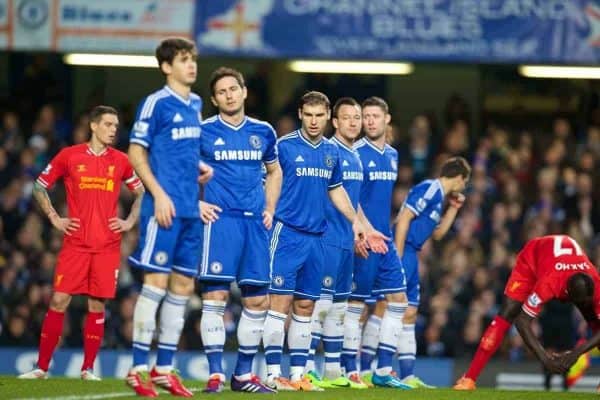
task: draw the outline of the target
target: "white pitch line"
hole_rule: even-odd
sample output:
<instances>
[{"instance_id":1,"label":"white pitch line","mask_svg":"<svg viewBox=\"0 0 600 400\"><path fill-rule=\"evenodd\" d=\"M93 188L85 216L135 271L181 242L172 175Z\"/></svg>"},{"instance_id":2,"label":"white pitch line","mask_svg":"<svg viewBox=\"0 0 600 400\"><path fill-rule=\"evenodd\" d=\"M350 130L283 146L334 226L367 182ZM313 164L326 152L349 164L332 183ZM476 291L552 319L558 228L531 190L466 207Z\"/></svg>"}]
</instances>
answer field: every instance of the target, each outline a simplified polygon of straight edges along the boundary
<instances>
[{"instance_id":1,"label":"white pitch line","mask_svg":"<svg viewBox=\"0 0 600 400\"><path fill-rule=\"evenodd\" d=\"M48 397L40 397L20 398L15 400L97 400L102 399L122 397L135 396L135 394L131 391L126 392L119 392L107 393L91 395L72 395L68 396ZM196 392L202 390L201 388L190 388L191 392Z\"/></svg>"}]
</instances>

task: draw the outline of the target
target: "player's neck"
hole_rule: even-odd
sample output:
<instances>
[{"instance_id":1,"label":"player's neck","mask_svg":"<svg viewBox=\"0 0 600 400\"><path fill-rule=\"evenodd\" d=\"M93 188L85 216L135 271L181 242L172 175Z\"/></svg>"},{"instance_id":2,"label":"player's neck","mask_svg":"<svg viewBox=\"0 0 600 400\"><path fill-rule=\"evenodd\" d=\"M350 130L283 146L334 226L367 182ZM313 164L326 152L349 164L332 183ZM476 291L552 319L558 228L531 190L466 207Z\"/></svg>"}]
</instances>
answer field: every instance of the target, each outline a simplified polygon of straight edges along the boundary
<instances>
[{"instance_id":1,"label":"player's neck","mask_svg":"<svg viewBox=\"0 0 600 400\"><path fill-rule=\"evenodd\" d=\"M323 134L321 134L314 138L308 135L304 130L305 129L300 129L301 135L308 141L315 145L319 144L321 141L323 137Z\"/></svg>"},{"instance_id":2,"label":"player's neck","mask_svg":"<svg viewBox=\"0 0 600 400\"><path fill-rule=\"evenodd\" d=\"M181 97L186 100L188 100L191 92L191 87L176 81L177 80L171 79L167 79L166 85L174 92Z\"/></svg>"},{"instance_id":3,"label":"player's neck","mask_svg":"<svg viewBox=\"0 0 600 400\"><path fill-rule=\"evenodd\" d=\"M444 177L440 177L436 179L438 179L442 187L444 194L449 193L451 190L452 183L449 178Z\"/></svg>"},{"instance_id":4,"label":"player's neck","mask_svg":"<svg viewBox=\"0 0 600 400\"><path fill-rule=\"evenodd\" d=\"M348 147L351 148L353 147L353 141L345 138L340 134L337 131L335 134L335 138L343 144Z\"/></svg>"},{"instance_id":5,"label":"player's neck","mask_svg":"<svg viewBox=\"0 0 600 400\"><path fill-rule=\"evenodd\" d=\"M91 150L94 154L99 155L104 152L107 148L108 146L102 143L98 140L96 139L92 136L91 140L88 143L88 145Z\"/></svg>"},{"instance_id":6,"label":"player's neck","mask_svg":"<svg viewBox=\"0 0 600 400\"><path fill-rule=\"evenodd\" d=\"M382 151L385 147L386 141L385 135L383 135L376 139L374 139L367 137L365 138L368 140L378 148Z\"/></svg>"},{"instance_id":7,"label":"player's neck","mask_svg":"<svg viewBox=\"0 0 600 400\"><path fill-rule=\"evenodd\" d=\"M221 112L219 114L220 118L227 123L231 125L236 127L240 125L244 120L246 116L245 115L245 114L243 109L238 112L232 115Z\"/></svg>"}]
</instances>

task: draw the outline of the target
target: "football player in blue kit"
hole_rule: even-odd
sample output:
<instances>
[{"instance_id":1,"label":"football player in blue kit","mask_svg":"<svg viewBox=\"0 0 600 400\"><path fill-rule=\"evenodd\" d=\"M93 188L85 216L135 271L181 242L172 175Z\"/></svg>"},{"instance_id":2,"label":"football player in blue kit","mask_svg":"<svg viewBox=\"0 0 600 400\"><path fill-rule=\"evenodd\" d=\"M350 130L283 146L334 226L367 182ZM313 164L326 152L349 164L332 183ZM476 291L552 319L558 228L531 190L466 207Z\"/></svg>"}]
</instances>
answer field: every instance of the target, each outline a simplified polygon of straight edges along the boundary
<instances>
[{"instance_id":1,"label":"football player in blue kit","mask_svg":"<svg viewBox=\"0 0 600 400\"><path fill-rule=\"evenodd\" d=\"M214 71L210 79L211 102L218 108L218 114L203 121L201 158L214 169L214 178L205 185L204 198L206 202L219 208L213 210L207 209L211 221L205 225L202 258L198 277L202 292L201 336L209 363L209 378L205 392L215 393L222 391L225 379L222 363L222 355L226 337L223 317L231 283L235 281L241 289L243 309L238 325L237 336L239 345L237 365L231 379L231 390L258 393L274 393L273 389L266 386L252 372L252 363L261 341L264 323L269 303L267 293L270 280L268 231L272 226L273 217L281 188L282 174L278 159L275 132L269 123L245 116L244 106L247 90L243 75L235 69L222 67ZM264 166L266 172L264 189L262 182Z\"/></svg>"},{"instance_id":2,"label":"football player in blue kit","mask_svg":"<svg viewBox=\"0 0 600 400\"><path fill-rule=\"evenodd\" d=\"M372 296L385 295L387 306L381 321L377 351L378 363L371 382L376 386L410 389L392 374L392 360L397 350L398 338L402 329L402 318L407 307L406 282L403 270L393 243L386 254L371 253L367 259L356 258L353 277L353 290L349 300L344 322L350 326L345 329L344 347L342 357L347 376L352 376L358 372L356 364L356 355L361 335L358 322L365 307L365 301ZM359 154L363 167L364 179L361 187L360 204L364 213L375 229L391 237L391 227L390 220L392 193L397 177L398 157L397 151L385 143L385 130L391 119L387 103L379 97L371 97L362 102L363 128L365 136L354 145Z\"/></svg>"},{"instance_id":3,"label":"football player in blue kit","mask_svg":"<svg viewBox=\"0 0 600 400\"><path fill-rule=\"evenodd\" d=\"M368 233L363 221L357 218L357 214L342 184L342 168L338 147L322 136L330 118L329 99L323 93L312 91L301 97L298 112L302 125L300 129L282 137L278 142L279 159L283 172L283 180L280 199L275 212L275 222L271 236L271 264L270 307L266 317L263 337L267 366L267 384L279 390L322 390L311 383L303 374L311 341L311 317L315 301L320 297L325 257L322 237L327 227L326 208L330 200L348 221L353 221L354 239L362 243L368 241L372 248L386 247L384 242L386 238L376 232ZM290 309L292 310L288 335L288 346L290 353L290 380L281 376L281 358L285 334L284 325Z\"/></svg>"},{"instance_id":4,"label":"football player in blue kit","mask_svg":"<svg viewBox=\"0 0 600 400\"><path fill-rule=\"evenodd\" d=\"M144 271L144 284L136 303L133 320L133 366L125 381L141 396L156 397L155 384L175 395L189 397L193 394L184 386L173 365L173 360L183 327L186 304L194 289L194 278L197 273L200 255L198 250L202 243L202 224L199 213L199 179L210 177L212 169L200 163L201 118L202 100L190 90L197 76L196 51L194 43L184 38L169 38L162 41L155 51L160 71L165 75L166 85L143 100L138 108L130 139L128 154L131 163L146 189L142 202L140 224L140 238L137 249L129 258L132 265ZM148 373L148 355L156 327L156 314L161 303L159 335L156 366Z\"/></svg>"},{"instance_id":5,"label":"football player in blue kit","mask_svg":"<svg viewBox=\"0 0 600 400\"><path fill-rule=\"evenodd\" d=\"M413 388L432 388L414 374L414 369L416 349L415 328L420 295L420 290L418 264L418 253L425 242L431 237L435 240L440 240L450 229L465 199L462 193L470 177L471 169L467 161L461 157L453 157L444 162L438 179L431 179L425 180L411 188L399 213L395 230L395 244L406 275L407 285L408 308L403 318L403 327L398 344L398 354L400 369L400 380ZM447 209L443 211L445 199L448 203Z\"/></svg>"}]
</instances>

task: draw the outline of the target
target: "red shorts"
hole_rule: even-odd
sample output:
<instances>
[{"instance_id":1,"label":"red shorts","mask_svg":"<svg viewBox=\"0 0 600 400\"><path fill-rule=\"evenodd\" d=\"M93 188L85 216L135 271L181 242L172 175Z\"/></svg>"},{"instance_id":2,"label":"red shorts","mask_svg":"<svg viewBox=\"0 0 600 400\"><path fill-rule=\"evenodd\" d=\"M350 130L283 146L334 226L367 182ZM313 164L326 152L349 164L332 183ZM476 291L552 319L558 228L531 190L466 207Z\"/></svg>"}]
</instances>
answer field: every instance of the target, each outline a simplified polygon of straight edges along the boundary
<instances>
[{"instance_id":1,"label":"red shorts","mask_svg":"<svg viewBox=\"0 0 600 400\"><path fill-rule=\"evenodd\" d=\"M119 266L120 266L120 250L118 249L97 253L92 253L75 250L71 247L67 246L61 249L58 258L54 276L54 290L58 292L62 292L74 295L79 294L87 295L100 298L114 298L116 291Z\"/></svg>"},{"instance_id":2,"label":"red shorts","mask_svg":"<svg viewBox=\"0 0 600 400\"><path fill-rule=\"evenodd\" d=\"M528 296L532 293L537 281L535 276L529 265L523 262L522 257L523 257L521 252L517 257L515 266L511 274L505 287L504 294L511 299L524 303Z\"/></svg>"}]
</instances>

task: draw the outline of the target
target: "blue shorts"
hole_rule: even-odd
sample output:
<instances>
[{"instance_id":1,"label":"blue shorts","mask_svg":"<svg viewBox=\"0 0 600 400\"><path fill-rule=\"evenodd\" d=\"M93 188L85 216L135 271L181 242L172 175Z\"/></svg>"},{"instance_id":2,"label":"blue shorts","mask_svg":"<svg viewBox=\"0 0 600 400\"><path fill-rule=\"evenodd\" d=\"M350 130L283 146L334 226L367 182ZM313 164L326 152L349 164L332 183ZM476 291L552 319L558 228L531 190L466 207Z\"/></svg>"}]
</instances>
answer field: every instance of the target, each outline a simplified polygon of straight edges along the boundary
<instances>
[{"instance_id":1,"label":"blue shorts","mask_svg":"<svg viewBox=\"0 0 600 400\"><path fill-rule=\"evenodd\" d=\"M173 271L192 277L197 275L200 257L200 247L202 243L202 230L203 224L199 218L174 218L170 228L164 228L159 226L154 216L141 216L140 221L140 237L137 248L129 258L131 265L149 272L169 273Z\"/></svg>"},{"instance_id":2,"label":"blue shorts","mask_svg":"<svg viewBox=\"0 0 600 400\"><path fill-rule=\"evenodd\" d=\"M370 253L367 259L360 257L355 257L355 261L353 279L353 291L350 297L352 299L364 301L373 295L404 292L406 291L406 280L402 266L393 243L389 243L389 251L385 254Z\"/></svg>"},{"instance_id":3,"label":"blue shorts","mask_svg":"<svg viewBox=\"0 0 600 400\"><path fill-rule=\"evenodd\" d=\"M327 244L324 244L325 254L324 270L322 284L322 293L332 294L335 301L343 301L347 299L351 293L353 266L354 268L354 257L353 250L340 248L340 247Z\"/></svg>"},{"instance_id":4,"label":"blue shorts","mask_svg":"<svg viewBox=\"0 0 600 400\"><path fill-rule=\"evenodd\" d=\"M303 298L318 300L320 296L324 266L324 248L321 235L310 234L296 230L278 221L275 224L271 234L270 251L271 280L270 293L285 295L293 295Z\"/></svg>"},{"instance_id":5,"label":"blue shorts","mask_svg":"<svg viewBox=\"0 0 600 400\"><path fill-rule=\"evenodd\" d=\"M245 285L266 286L270 283L268 233L261 219L246 217L229 216L222 214L217 221L204 225L204 242L202 248L202 255L198 279L202 281L217 281L226 282L237 281L238 285Z\"/></svg>"},{"instance_id":6,"label":"blue shorts","mask_svg":"<svg viewBox=\"0 0 600 400\"><path fill-rule=\"evenodd\" d=\"M402 264L406 278L408 305L418 307L420 299L420 285L419 268L418 253L411 247L406 245L402 259Z\"/></svg>"}]
</instances>

